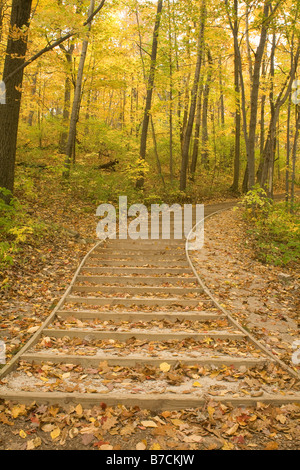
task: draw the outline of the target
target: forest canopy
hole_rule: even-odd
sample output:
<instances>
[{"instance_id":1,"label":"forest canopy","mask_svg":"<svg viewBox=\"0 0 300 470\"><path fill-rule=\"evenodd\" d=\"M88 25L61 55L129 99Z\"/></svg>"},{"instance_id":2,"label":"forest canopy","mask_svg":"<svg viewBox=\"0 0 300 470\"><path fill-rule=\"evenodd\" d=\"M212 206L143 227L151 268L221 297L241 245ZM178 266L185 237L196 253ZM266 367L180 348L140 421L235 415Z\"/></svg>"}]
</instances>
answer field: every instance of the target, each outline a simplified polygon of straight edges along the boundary
<instances>
[{"instance_id":1,"label":"forest canopy","mask_svg":"<svg viewBox=\"0 0 300 470\"><path fill-rule=\"evenodd\" d=\"M13 192L17 165L42 165L48 162L66 179L76 167L112 172L115 182L126 179L122 189L128 192L128 187L150 192L152 197L172 194L183 199L197 199L220 190L236 194L260 186L272 197L275 188L283 189L293 201L297 181L297 144L299 128L299 85L297 69L300 50L299 1L281 0L225 0L217 3L206 0L118 0L39 1L1 0L0 5L0 70L6 90L6 104L0 104L0 187Z\"/></svg>"}]
</instances>

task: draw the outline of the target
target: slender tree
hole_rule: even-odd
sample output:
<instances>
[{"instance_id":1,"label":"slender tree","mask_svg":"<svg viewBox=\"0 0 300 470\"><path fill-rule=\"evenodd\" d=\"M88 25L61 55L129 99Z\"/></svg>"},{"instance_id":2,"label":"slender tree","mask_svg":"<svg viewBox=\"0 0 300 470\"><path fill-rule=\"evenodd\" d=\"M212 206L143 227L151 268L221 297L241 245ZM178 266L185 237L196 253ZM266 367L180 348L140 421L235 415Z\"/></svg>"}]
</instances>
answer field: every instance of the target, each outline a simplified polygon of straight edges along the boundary
<instances>
[{"instance_id":1,"label":"slender tree","mask_svg":"<svg viewBox=\"0 0 300 470\"><path fill-rule=\"evenodd\" d=\"M190 143L192 135L194 120L195 116L197 99L199 83L202 61L202 55L204 44L204 31L206 16L206 0L202 0L201 7L200 19L200 23L197 47L197 61L195 71L193 86L191 94L191 100L187 125L186 130L184 137L182 149L181 169L180 180L180 190L184 192L186 188L187 172L189 155Z\"/></svg>"},{"instance_id":2,"label":"slender tree","mask_svg":"<svg viewBox=\"0 0 300 470\"><path fill-rule=\"evenodd\" d=\"M84 67L88 48L89 40L89 36L91 29L92 21L87 26L88 29L86 37L82 43L82 47L80 59L78 69L73 102L71 115L70 122L68 139L66 147L65 170L63 175L68 178L70 170L72 155L75 150L76 132L76 127L79 116L80 107L82 91L83 76L84 72ZM95 0L91 0L88 13L88 17L90 17L94 10Z\"/></svg>"},{"instance_id":3,"label":"slender tree","mask_svg":"<svg viewBox=\"0 0 300 470\"><path fill-rule=\"evenodd\" d=\"M140 158L145 160L146 156L148 130L150 118L150 114L152 102L153 90L154 86L156 65L158 45L158 40L161 17L163 5L163 0L158 0L156 16L153 37L151 57L150 68L148 79L147 91L146 98L142 128L140 144ZM137 181L136 185L138 188L142 188L144 183L144 178L141 176Z\"/></svg>"}]
</instances>

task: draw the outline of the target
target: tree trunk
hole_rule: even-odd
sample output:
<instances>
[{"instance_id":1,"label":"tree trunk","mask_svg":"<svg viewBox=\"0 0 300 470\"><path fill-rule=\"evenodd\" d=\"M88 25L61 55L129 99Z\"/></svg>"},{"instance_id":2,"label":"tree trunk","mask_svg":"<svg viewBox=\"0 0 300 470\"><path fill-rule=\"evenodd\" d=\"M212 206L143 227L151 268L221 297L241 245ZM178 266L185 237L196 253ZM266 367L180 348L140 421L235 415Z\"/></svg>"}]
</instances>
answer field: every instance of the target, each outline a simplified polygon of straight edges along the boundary
<instances>
[{"instance_id":1,"label":"tree trunk","mask_svg":"<svg viewBox=\"0 0 300 470\"><path fill-rule=\"evenodd\" d=\"M289 188L290 168L289 170L290 162L290 127L291 107L291 91L289 94L288 108L287 119L287 130L286 151L286 161L285 182L285 199L288 204L289 196Z\"/></svg>"},{"instance_id":2,"label":"tree trunk","mask_svg":"<svg viewBox=\"0 0 300 470\"><path fill-rule=\"evenodd\" d=\"M197 104L196 117L194 136L193 148L191 166L190 170L192 182L194 180L194 176L196 169L198 159L199 151L199 143L200 135L201 121L202 99L203 85L200 83L199 87Z\"/></svg>"},{"instance_id":3,"label":"tree trunk","mask_svg":"<svg viewBox=\"0 0 300 470\"><path fill-rule=\"evenodd\" d=\"M69 176L72 158L75 148L74 150L76 135L76 129L80 108L82 89L83 76L84 68L88 46L89 40L89 35L91 28L92 23L90 22L88 25L88 32L87 39L84 40L82 44L82 50L79 64L75 89L74 93L74 97L70 122L68 139L66 147L65 169L64 174L65 178ZM88 15L89 18L92 15L94 10L95 0L91 0Z\"/></svg>"},{"instance_id":4,"label":"tree trunk","mask_svg":"<svg viewBox=\"0 0 300 470\"><path fill-rule=\"evenodd\" d=\"M72 67L72 59L74 46L73 44L67 49L62 46L61 47L65 55L66 61L67 62L65 84L64 98L63 119L63 127L67 126L70 116L71 89L71 80L70 75ZM66 147L68 135L66 128L61 133L60 137L59 146L60 151L63 155L66 151Z\"/></svg>"},{"instance_id":5,"label":"tree trunk","mask_svg":"<svg viewBox=\"0 0 300 470\"><path fill-rule=\"evenodd\" d=\"M269 14L270 4L270 0L265 0L263 11L263 20L260 37L259 44L256 51L253 72L253 76L250 100L250 120L249 124L248 151L248 166L249 188L252 188L255 184L255 150L256 128L257 120L258 98L260 82L260 70L267 37L267 32L268 30L266 21Z\"/></svg>"},{"instance_id":6,"label":"tree trunk","mask_svg":"<svg viewBox=\"0 0 300 470\"><path fill-rule=\"evenodd\" d=\"M258 181L262 187L266 184L268 175L268 171L271 169L274 162L274 144L276 133L276 128L277 122L279 117L280 109L284 104L289 96L297 67L298 62L300 54L300 41L299 39L296 52L292 62L291 70L290 71L289 76L286 81L279 93L277 93L277 98L275 103L273 103L273 92L271 87L270 99L271 105L271 117L269 125L268 134L265 145L264 150L262 166L258 175Z\"/></svg>"},{"instance_id":7,"label":"tree trunk","mask_svg":"<svg viewBox=\"0 0 300 470\"><path fill-rule=\"evenodd\" d=\"M212 60L209 49L207 53L208 57L208 67L206 83L204 88L203 95L202 123L202 146L201 161L204 166L208 167L209 160L208 135L208 106L210 89L210 85L212 77Z\"/></svg>"},{"instance_id":8,"label":"tree trunk","mask_svg":"<svg viewBox=\"0 0 300 470\"><path fill-rule=\"evenodd\" d=\"M171 21L171 17L170 0L168 0L168 31L169 53L169 71L170 75L169 88L169 162L170 180L172 183L173 177L173 55L172 38Z\"/></svg>"},{"instance_id":9,"label":"tree trunk","mask_svg":"<svg viewBox=\"0 0 300 470\"><path fill-rule=\"evenodd\" d=\"M147 142L148 129L149 125L150 113L152 102L152 98L154 85L156 64L158 45L158 38L163 4L163 0L158 0L156 18L153 36L150 70L149 74L147 90L146 101L145 105L141 136L140 147L140 158L145 160L146 156ZM137 180L136 185L137 188L142 188L144 183L144 178L142 177Z\"/></svg>"},{"instance_id":10,"label":"tree trunk","mask_svg":"<svg viewBox=\"0 0 300 470\"><path fill-rule=\"evenodd\" d=\"M296 126L293 145L292 156L292 168L291 189L291 212L294 212L294 208L295 188L296 166L297 146L298 139L299 135L300 125L300 110L299 105L296 105Z\"/></svg>"},{"instance_id":11,"label":"tree trunk","mask_svg":"<svg viewBox=\"0 0 300 470\"><path fill-rule=\"evenodd\" d=\"M0 188L5 188L13 193L17 138L20 110L23 79L23 69L16 73L8 80L7 79L15 70L25 62L25 57L27 49L28 31L32 2L32 0L13 0L12 4L10 26L10 32L15 31L14 36L18 31L18 39L14 39L12 34L9 35L7 43L3 77L6 87L6 104L0 104Z\"/></svg>"},{"instance_id":12,"label":"tree trunk","mask_svg":"<svg viewBox=\"0 0 300 470\"><path fill-rule=\"evenodd\" d=\"M233 182L231 187L232 191L237 192L239 188L240 161L240 144L241 122L240 95L239 70L238 53L235 47L234 62L234 72L235 94L235 104L235 139L234 162L234 171ZM238 33L238 20L237 22L238 14L238 2L239 1L235 0L234 5L235 11L234 30L236 36Z\"/></svg>"},{"instance_id":13,"label":"tree trunk","mask_svg":"<svg viewBox=\"0 0 300 470\"><path fill-rule=\"evenodd\" d=\"M31 93L32 101L34 100L33 99L36 93L36 88L37 81L38 71L36 71L33 77L31 88ZM33 101L30 104L30 111L28 117L28 125L31 127L33 124L34 111L33 106Z\"/></svg>"},{"instance_id":14,"label":"tree trunk","mask_svg":"<svg viewBox=\"0 0 300 470\"><path fill-rule=\"evenodd\" d=\"M192 133L197 101L198 90L202 61L202 57L204 38L204 32L206 13L206 0L202 0L201 9L200 25L199 32L197 50L197 62L195 72L193 87L191 95L191 101L188 122L185 134L184 139L182 150L182 158L180 180L180 190L185 191L186 187L186 183L188 162L190 143Z\"/></svg>"}]
</instances>

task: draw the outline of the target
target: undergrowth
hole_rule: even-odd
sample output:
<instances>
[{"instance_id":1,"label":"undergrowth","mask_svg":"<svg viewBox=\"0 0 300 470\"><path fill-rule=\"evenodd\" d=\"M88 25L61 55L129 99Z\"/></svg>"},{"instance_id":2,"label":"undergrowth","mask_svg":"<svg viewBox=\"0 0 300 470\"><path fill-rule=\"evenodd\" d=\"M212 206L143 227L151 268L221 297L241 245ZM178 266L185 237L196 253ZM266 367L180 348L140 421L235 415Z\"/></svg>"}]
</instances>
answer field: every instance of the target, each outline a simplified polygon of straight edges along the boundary
<instances>
[{"instance_id":1,"label":"undergrowth","mask_svg":"<svg viewBox=\"0 0 300 470\"><path fill-rule=\"evenodd\" d=\"M293 206L293 210L284 202L274 202L268 198L265 192L260 188L256 188L246 194L242 202L244 209L244 217L247 223L249 234L253 240L257 259L263 263L270 264L277 266L288 266L292 264L299 264L300 260L300 202L296 200Z\"/></svg>"}]
</instances>

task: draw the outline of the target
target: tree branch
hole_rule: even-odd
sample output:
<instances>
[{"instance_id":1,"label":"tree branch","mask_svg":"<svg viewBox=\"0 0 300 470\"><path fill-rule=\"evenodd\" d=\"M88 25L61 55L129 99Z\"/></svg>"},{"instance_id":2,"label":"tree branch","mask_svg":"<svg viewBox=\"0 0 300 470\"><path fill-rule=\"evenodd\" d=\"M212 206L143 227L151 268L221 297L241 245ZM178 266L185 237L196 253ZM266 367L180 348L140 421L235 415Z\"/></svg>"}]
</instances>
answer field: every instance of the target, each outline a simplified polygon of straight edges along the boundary
<instances>
[{"instance_id":1,"label":"tree branch","mask_svg":"<svg viewBox=\"0 0 300 470\"><path fill-rule=\"evenodd\" d=\"M24 69L40 57L46 53L54 49L55 47L59 46L68 39L78 33L73 31L60 38L53 43L48 45L18 67L10 74L5 78L4 82L6 83L17 73ZM102 8L104 6L105 0L101 0L100 4L84 23L83 26L84 27L91 23L94 18L99 12Z\"/></svg>"}]
</instances>

